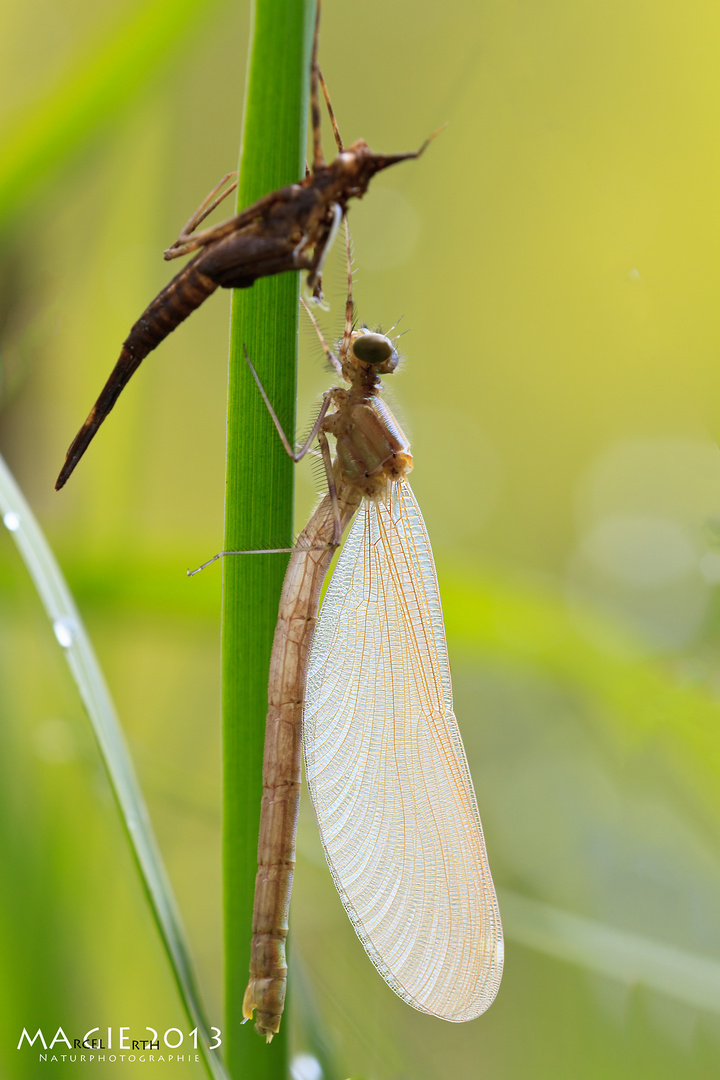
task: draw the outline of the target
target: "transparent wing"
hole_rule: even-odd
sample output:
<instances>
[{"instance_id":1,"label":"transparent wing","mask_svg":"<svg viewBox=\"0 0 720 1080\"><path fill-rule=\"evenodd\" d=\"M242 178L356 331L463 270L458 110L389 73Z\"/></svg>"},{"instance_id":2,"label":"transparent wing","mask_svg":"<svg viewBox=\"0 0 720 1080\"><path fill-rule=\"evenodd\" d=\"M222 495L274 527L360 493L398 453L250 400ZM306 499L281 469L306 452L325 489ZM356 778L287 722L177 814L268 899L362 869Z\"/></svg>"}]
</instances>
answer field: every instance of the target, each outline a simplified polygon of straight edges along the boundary
<instances>
[{"instance_id":1,"label":"transparent wing","mask_svg":"<svg viewBox=\"0 0 720 1080\"><path fill-rule=\"evenodd\" d=\"M304 728L306 774L328 863L344 906L370 958L392 989L414 1008L451 1021L471 1020L488 1008L496 994L502 973L503 947L501 923L469 769L452 706L452 694L441 606L429 539L415 497L405 481L391 485L387 504L364 502L351 529L325 597L310 657Z\"/></svg>"}]
</instances>

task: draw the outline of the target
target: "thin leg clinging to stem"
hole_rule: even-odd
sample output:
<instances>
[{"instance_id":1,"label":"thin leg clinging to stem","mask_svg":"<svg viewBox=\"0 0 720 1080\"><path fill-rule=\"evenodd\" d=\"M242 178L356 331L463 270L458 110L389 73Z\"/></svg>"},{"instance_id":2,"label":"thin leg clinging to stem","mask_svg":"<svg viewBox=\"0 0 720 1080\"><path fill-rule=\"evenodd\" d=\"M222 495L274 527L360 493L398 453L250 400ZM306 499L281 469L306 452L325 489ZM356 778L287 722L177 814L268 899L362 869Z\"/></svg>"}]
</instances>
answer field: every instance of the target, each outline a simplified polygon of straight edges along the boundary
<instances>
[{"instance_id":1,"label":"thin leg clinging to stem","mask_svg":"<svg viewBox=\"0 0 720 1080\"><path fill-rule=\"evenodd\" d=\"M185 242L181 248L171 247L164 252L164 259L168 261L190 252L209 245L214 241L240 231L261 217L277 203L282 193L282 189L265 196L249 207L225 221L197 232L188 234ZM228 187L228 193L233 189Z\"/></svg>"},{"instance_id":2,"label":"thin leg clinging to stem","mask_svg":"<svg viewBox=\"0 0 720 1080\"><path fill-rule=\"evenodd\" d=\"M320 3L318 2L316 10L316 17L312 52L310 96L313 142L313 171L317 173L325 164L321 142L321 118L318 91L318 78L319 72L317 55L319 34L320 16Z\"/></svg>"},{"instance_id":3,"label":"thin leg clinging to stem","mask_svg":"<svg viewBox=\"0 0 720 1080\"><path fill-rule=\"evenodd\" d=\"M187 252L186 244L199 225L237 186L237 170L226 174L205 198L180 232L178 238L164 253L166 260L179 257ZM234 178L233 183L216 198L217 193L230 178Z\"/></svg>"},{"instance_id":4,"label":"thin leg clinging to stem","mask_svg":"<svg viewBox=\"0 0 720 1080\"><path fill-rule=\"evenodd\" d=\"M297 463L308 453L313 442L317 436L320 445L334 517L334 531L333 546L339 545L341 537L340 515L331 457L327 438L321 427L333 399L333 390L325 391L320 411L309 436L299 451L293 451L281 424L245 348L245 358L286 451L292 460Z\"/></svg>"},{"instance_id":5,"label":"thin leg clinging to stem","mask_svg":"<svg viewBox=\"0 0 720 1080\"><path fill-rule=\"evenodd\" d=\"M166 260L176 258L195 250L197 245L191 239L192 235L201 223L237 186L237 170L226 174L205 198L180 232L177 239L164 253ZM342 154L344 147L326 83L317 63L317 43L319 28L319 6L318 4L313 50L311 98L314 159L314 172L325 164L321 146L321 121L318 92L318 84L322 89L338 151ZM222 194L216 195L226 182L233 177L233 181ZM310 170L306 162L306 176L310 175ZM192 242L192 247L186 246Z\"/></svg>"},{"instance_id":6,"label":"thin leg clinging to stem","mask_svg":"<svg viewBox=\"0 0 720 1080\"><path fill-rule=\"evenodd\" d=\"M318 79L321 86L328 110L330 119L339 154L343 152L344 146L340 134L326 83L319 68L318 69Z\"/></svg>"},{"instance_id":7,"label":"thin leg clinging to stem","mask_svg":"<svg viewBox=\"0 0 720 1080\"><path fill-rule=\"evenodd\" d=\"M309 452L310 446L316 435L319 441L328 484L328 491L332 502L334 521L333 539L331 543L320 545L297 545L291 548L235 550L221 551L195 569L186 571L188 577L192 577L225 556L235 555L292 553L301 550L325 550L337 548L340 544L342 529L337 493L328 441L324 432L319 429L331 401L331 396L329 392L324 395L322 408L312 431L301 450L295 453L291 450L289 441L269 400L262 384L246 352L246 359L286 451L292 460L296 463Z\"/></svg>"},{"instance_id":8,"label":"thin leg clinging to stem","mask_svg":"<svg viewBox=\"0 0 720 1080\"><path fill-rule=\"evenodd\" d=\"M335 549L339 546L342 534L342 524L337 489L328 439L321 427L332 402L332 391L328 391L324 394L320 411L309 436L299 450L293 451L289 441L248 354L245 349L245 358L280 438L286 451L296 464L311 451L311 444L317 436L324 466L333 515L333 538L330 543L321 545L297 545L290 548L232 550L219 552L194 570L187 570L187 574L190 578L227 555L271 554L290 553L302 550L310 551ZM339 371L340 367L339 363L327 344L317 323L304 301L302 301L311 319L326 352Z\"/></svg>"},{"instance_id":9,"label":"thin leg clinging to stem","mask_svg":"<svg viewBox=\"0 0 720 1080\"><path fill-rule=\"evenodd\" d=\"M245 359L263 398L264 402L285 449L292 460L297 464L307 454L312 443L318 434L321 426L332 400L332 391L327 391L323 396L323 402L317 419L309 436L299 451L293 451L286 435L256 371L245 348Z\"/></svg>"}]
</instances>

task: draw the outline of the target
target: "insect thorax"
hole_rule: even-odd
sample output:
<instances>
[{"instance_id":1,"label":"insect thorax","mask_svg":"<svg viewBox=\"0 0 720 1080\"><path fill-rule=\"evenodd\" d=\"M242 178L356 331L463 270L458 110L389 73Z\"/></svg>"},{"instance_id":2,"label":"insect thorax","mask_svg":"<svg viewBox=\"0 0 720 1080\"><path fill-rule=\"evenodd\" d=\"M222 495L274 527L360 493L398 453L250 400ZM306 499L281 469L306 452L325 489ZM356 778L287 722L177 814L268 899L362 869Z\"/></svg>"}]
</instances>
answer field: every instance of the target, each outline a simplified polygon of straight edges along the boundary
<instances>
[{"instance_id":1,"label":"insect thorax","mask_svg":"<svg viewBox=\"0 0 720 1080\"><path fill-rule=\"evenodd\" d=\"M384 498L389 481L402 479L412 468L412 457L408 442L387 406L375 395L362 400L351 402L330 417L327 429L337 439L335 470L337 482L360 490L366 498Z\"/></svg>"}]
</instances>

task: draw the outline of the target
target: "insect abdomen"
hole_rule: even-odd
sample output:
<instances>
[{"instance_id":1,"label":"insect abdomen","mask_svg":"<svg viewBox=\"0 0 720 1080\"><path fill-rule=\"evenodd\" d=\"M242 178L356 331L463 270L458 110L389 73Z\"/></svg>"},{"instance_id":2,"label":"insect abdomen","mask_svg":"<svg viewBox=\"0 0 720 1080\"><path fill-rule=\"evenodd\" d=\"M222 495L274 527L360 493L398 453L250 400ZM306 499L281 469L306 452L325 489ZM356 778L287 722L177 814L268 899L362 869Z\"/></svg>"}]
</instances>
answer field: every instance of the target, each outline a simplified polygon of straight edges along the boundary
<instances>
[{"instance_id":1,"label":"insect abdomen","mask_svg":"<svg viewBox=\"0 0 720 1080\"><path fill-rule=\"evenodd\" d=\"M213 293L219 284L199 269L195 260L185 267L155 298L132 327L123 347L133 354L138 363Z\"/></svg>"}]
</instances>

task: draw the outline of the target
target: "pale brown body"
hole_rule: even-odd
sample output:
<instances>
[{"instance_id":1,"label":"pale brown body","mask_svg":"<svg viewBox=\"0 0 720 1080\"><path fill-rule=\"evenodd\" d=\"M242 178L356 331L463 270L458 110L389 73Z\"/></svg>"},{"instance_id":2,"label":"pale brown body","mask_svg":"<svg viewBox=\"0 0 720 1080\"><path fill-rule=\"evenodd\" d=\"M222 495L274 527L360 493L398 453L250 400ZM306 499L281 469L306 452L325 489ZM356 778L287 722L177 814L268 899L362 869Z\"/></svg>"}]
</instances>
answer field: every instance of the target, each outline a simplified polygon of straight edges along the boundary
<instances>
[{"instance_id":1,"label":"pale brown body","mask_svg":"<svg viewBox=\"0 0 720 1080\"><path fill-rule=\"evenodd\" d=\"M251 953L250 980L244 996L243 1013L248 1020L256 1009L256 1029L269 1040L279 1029L285 996L287 972L285 949L295 856L295 838L300 795L302 724L308 655L317 621L321 588L336 546L337 528L344 531L363 498L383 498L389 481L403 478L413 466L408 444L391 413L377 395L379 373L390 373L397 364L397 354L385 337L392 354L379 364L358 360L352 347L364 332L354 332L341 372L351 383L350 390L336 388L328 393L335 410L323 418L320 435L331 434L338 440L332 472L337 495L336 505L331 495L325 496L303 532L290 559L283 587L271 658L263 778L263 789Z\"/></svg>"}]
</instances>

